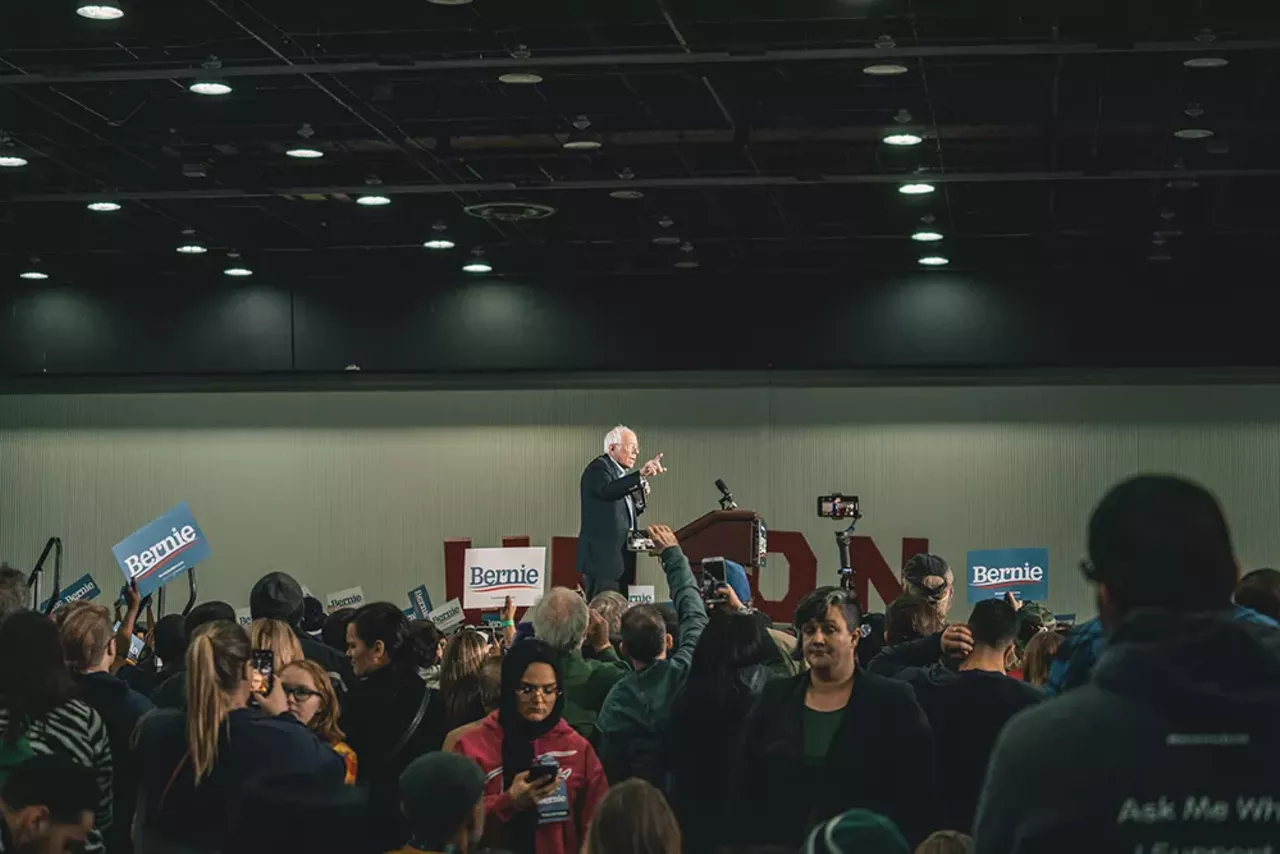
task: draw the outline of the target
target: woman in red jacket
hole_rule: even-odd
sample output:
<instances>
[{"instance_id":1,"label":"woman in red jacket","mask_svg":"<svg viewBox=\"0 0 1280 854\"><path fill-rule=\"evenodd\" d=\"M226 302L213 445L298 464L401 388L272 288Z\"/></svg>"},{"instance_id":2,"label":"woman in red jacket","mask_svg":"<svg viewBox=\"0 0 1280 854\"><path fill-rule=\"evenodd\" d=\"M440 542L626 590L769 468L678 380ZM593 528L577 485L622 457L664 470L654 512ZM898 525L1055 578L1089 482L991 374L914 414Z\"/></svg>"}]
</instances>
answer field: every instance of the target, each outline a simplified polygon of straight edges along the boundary
<instances>
[{"instance_id":1,"label":"woman in red jacket","mask_svg":"<svg viewBox=\"0 0 1280 854\"><path fill-rule=\"evenodd\" d=\"M503 660L500 708L459 739L453 750L476 761L487 776L484 800L487 839L519 854L577 854L597 805L609 788L601 765L591 745L560 718L564 704L562 679L552 648L542 641L529 639L518 642ZM553 766L553 773L540 780L546 766Z\"/></svg>"}]
</instances>

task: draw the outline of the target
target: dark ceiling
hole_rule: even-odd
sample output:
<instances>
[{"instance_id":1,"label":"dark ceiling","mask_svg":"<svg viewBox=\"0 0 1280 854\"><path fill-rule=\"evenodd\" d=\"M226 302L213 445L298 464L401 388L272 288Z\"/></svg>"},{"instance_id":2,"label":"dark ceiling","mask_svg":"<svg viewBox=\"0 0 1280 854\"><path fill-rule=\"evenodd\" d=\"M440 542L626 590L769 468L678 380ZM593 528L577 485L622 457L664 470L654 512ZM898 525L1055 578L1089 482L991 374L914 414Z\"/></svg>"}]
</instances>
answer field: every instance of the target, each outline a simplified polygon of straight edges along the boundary
<instances>
[{"instance_id":1,"label":"dark ceiling","mask_svg":"<svg viewBox=\"0 0 1280 854\"><path fill-rule=\"evenodd\" d=\"M1075 3L990 0L480 0L441 6L424 0L122 0L122 20L84 20L67 0L6 4L0 28L0 128L30 165L0 170L0 281L36 265L58 281L87 285L198 277L218 281L231 249L257 274L297 287L454 278L473 248L483 248L497 275L551 277L641 274L697 280L714 275L887 272L915 270L921 254L945 254L953 271L1059 275L1063 269L1107 268L1112 272L1217 268L1219 259L1261 265L1280 255L1280 216L1272 199L1280 181L1280 91L1276 86L1280 15L1258 0ZM463 208L487 202L522 202L555 208L546 218L512 222L478 219ZM215 57L232 94L204 98L186 89ZM597 152L575 152L560 147L580 115L604 144ZM287 158L305 123L323 159ZM393 202L377 209L352 203L370 180ZM458 247L434 253L421 247L439 221ZM880 140L889 129L917 132L924 144L897 149ZM543 77L537 85L504 85L498 75L523 69ZM933 182L936 193L904 197L895 188L909 179ZM862 72L871 63L901 63L907 72L886 78ZM174 248L193 239L211 247L205 256L181 257ZM927 246L908 237L925 224L946 236ZM118 213L93 213L84 206L95 198L120 201ZM1189 127L1212 130L1210 138L1180 139L1174 132ZM1220 67L1185 67L1187 59L1227 59ZM642 198L613 198L622 189L638 190Z\"/></svg>"}]
</instances>

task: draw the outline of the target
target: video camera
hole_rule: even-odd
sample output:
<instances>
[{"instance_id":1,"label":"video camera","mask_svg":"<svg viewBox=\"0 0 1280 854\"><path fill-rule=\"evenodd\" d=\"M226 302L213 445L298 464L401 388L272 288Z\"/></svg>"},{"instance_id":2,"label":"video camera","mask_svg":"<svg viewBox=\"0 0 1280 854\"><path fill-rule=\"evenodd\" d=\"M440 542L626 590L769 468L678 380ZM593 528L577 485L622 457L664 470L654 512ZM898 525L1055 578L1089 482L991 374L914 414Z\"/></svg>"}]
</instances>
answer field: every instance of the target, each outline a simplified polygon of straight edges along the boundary
<instances>
[{"instance_id":1,"label":"video camera","mask_svg":"<svg viewBox=\"0 0 1280 854\"><path fill-rule=\"evenodd\" d=\"M857 521L862 517L858 497L836 493L817 497L817 515L821 518L827 518L839 520L846 519L850 520L848 528L836 532L836 536L839 554L839 587L848 590L853 589L853 571L849 551L849 545L854 533Z\"/></svg>"}]
</instances>

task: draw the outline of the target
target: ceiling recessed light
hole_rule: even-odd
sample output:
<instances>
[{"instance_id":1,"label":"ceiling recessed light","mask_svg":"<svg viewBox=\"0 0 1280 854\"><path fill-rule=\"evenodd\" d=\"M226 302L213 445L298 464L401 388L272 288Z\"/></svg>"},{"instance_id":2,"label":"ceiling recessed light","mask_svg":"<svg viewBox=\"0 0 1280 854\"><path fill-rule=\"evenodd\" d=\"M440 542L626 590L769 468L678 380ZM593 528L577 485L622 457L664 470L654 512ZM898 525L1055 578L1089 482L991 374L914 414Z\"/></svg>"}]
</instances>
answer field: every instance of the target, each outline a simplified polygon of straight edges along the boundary
<instances>
[{"instance_id":1,"label":"ceiling recessed light","mask_svg":"<svg viewBox=\"0 0 1280 854\"><path fill-rule=\"evenodd\" d=\"M909 195L919 195L931 193L935 191L934 185L926 183L909 183L898 186L898 193Z\"/></svg>"},{"instance_id":2,"label":"ceiling recessed light","mask_svg":"<svg viewBox=\"0 0 1280 854\"><path fill-rule=\"evenodd\" d=\"M894 76L907 73L908 70L907 66L897 63L875 63L866 66L862 69L863 73L873 76Z\"/></svg>"},{"instance_id":3,"label":"ceiling recessed light","mask_svg":"<svg viewBox=\"0 0 1280 854\"><path fill-rule=\"evenodd\" d=\"M920 230L915 232L911 236L912 240L919 242L935 242L943 239L944 235L939 232L930 230Z\"/></svg>"},{"instance_id":4,"label":"ceiling recessed light","mask_svg":"<svg viewBox=\"0 0 1280 854\"><path fill-rule=\"evenodd\" d=\"M362 195L356 199L356 203L363 206L383 206L388 205L392 202L390 198L382 195Z\"/></svg>"},{"instance_id":5,"label":"ceiling recessed light","mask_svg":"<svg viewBox=\"0 0 1280 854\"><path fill-rule=\"evenodd\" d=\"M1197 140L1209 138L1214 136L1214 131L1207 128L1182 128L1174 132L1174 136L1180 139L1189 140Z\"/></svg>"},{"instance_id":6,"label":"ceiling recessed light","mask_svg":"<svg viewBox=\"0 0 1280 854\"><path fill-rule=\"evenodd\" d=\"M324 153L317 149L305 147L296 147L286 150L286 155L293 158L302 159L316 159L324 157Z\"/></svg>"},{"instance_id":7,"label":"ceiling recessed light","mask_svg":"<svg viewBox=\"0 0 1280 854\"><path fill-rule=\"evenodd\" d=\"M49 278L49 276L43 272L32 270L26 271L19 274L19 277L26 280L45 280Z\"/></svg>"},{"instance_id":8,"label":"ceiling recessed light","mask_svg":"<svg viewBox=\"0 0 1280 854\"><path fill-rule=\"evenodd\" d=\"M176 251L181 254L195 255L208 253L208 249L204 246L199 244L184 244L177 247Z\"/></svg>"},{"instance_id":9,"label":"ceiling recessed light","mask_svg":"<svg viewBox=\"0 0 1280 854\"><path fill-rule=\"evenodd\" d=\"M924 256L918 259L918 263L925 266L943 266L949 264L949 260L947 257L938 255L932 255L928 256Z\"/></svg>"},{"instance_id":10,"label":"ceiling recessed light","mask_svg":"<svg viewBox=\"0 0 1280 854\"><path fill-rule=\"evenodd\" d=\"M188 87L190 91L196 94L208 96L219 96L228 94L234 90L228 83L217 80L199 80L194 82Z\"/></svg>"},{"instance_id":11,"label":"ceiling recessed light","mask_svg":"<svg viewBox=\"0 0 1280 854\"><path fill-rule=\"evenodd\" d=\"M498 80L504 84L515 85L532 85L542 83L544 78L540 75L534 72L508 72L499 75Z\"/></svg>"},{"instance_id":12,"label":"ceiling recessed light","mask_svg":"<svg viewBox=\"0 0 1280 854\"><path fill-rule=\"evenodd\" d=\"M1214 68L1219 68L1228 65L1229 61L1225 57L1207 56L1188 58L1183 63L1184 67L1197 69Z\"/></svg>"},{"instance_id":13,"label":"ceiling recessed light","mask_svg":"<svg viewBox=\"0 0 1280 854\"><path fill-rule=\"evenodd\" d=\"M891 133L883 136L883 143L895 146L912 146L917 145L923 142L923 137L912 133Z\"/></svg>"},{"instance_id":14,"label":"ceiling recessed light","mask_svg":"<svg viewBox=\"0 0 1280 854\"><path fill-rule=\"evenodd\" d=\"M252 270L244 267L234 266L223 270L224 275L231 277L246 277L252 275Z\"/></svg>"},{"instance_id":15,"label":"ceiling recessed light","mask_svg":"<svg viewBox=\"0 0 1280 854\"><path fill-rule=\"evenodd\" d=\"M455 242L447 238L437 237L424 242L423 246L428 249L435 250L447 250L455 247Z\"/></svg>"},{"instance_id":16,"label":"ceiling recessed light","mask_svg":"<svg viewBox=\"0 0 1280 854\"><path fill-rule=\"evenodd\" d=\"M87 205L88 210L96 212L109 212L121 210L121 205L117 203L109 201L101 201L99 202L92 202Z\"/></svg>"},{"instance_id":17,"label":"ceiling recessed light","mask_svg":"<svg viewBox=\"0 0 1280 854\"><path fill-rule=\"evenodd\" d=\"M117 0L96 0L96 2L89 2L83 3L76 8L76 14L87 19L98 20L117 20L125 15Z\"/></svg>"},{"instance_id":18,"label":"ceiling recessed light","mask_svg":"<svg viewBox=\"0 0 1280 854\"><path fill-rule=\"evenodd\" d=\"M633 189L619 189L608 193L611 198L622 200L636 200L644 198L644 194L642 191Z\"/></svg>"},{"instance_id":19,"label":"ceiling recessed light","mask_svg":"<svg viewBox=\"0 0 1280 854\"><path fill-rule=\"evenodd\" d=\"M15 168L26 166L29 160L14 154L4 154L0 156L0 167Z\"/></svg>"}]
</instances>

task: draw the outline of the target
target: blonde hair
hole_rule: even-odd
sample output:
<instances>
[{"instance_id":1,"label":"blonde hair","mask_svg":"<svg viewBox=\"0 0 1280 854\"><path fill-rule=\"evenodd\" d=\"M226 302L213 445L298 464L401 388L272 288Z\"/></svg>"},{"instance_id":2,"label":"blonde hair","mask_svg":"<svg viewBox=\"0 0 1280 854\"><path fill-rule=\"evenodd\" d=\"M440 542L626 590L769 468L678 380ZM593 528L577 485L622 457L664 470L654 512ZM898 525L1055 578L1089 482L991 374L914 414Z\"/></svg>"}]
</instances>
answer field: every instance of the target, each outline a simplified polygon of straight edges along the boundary
<instances>
[{"instance_id":1,"label":"blonde hair","mask_svg":"<svg viewBox=\"0 0 1280 854\"><path fill-rule=\"evenodd\" d=\"M279 619L260 618L252 620L248 628L249 640L253 648L273 651L274 672L278 673L285 667L294 662L305 658L299 640L289 624Z\"/></svg>"},{"instance_id":2,"label":"blonde hair","mask_svg":"<svg viewBox=\"0 0 1280 854\"><path fill-rule=\"evenodd\" d=\"M480 693L478 674L487 657L489 644L487 640L480 632L464 629L451 637L446 644L441 661L440 690L445 699L446 714L449 720L461 722Z\"/></svg>"},{"instance_id":3,"label":"blonde hair","mask_svg":"<svg viewBox=\"0 0 1280 854\"><path fill-rule=\"evenodd\" d=\"M211 772L217 760L220 729L232 708L232 697L246 678L245 669L251 658L251 647L247 633L237 623L226 620L216 620L200 627L192 638L186 657L187 679L187 713L186 734L193 765L196 785Z\"/></svg>"},{"instance_id":4,"label":"blonde hair","mask_svg":"<svg viewBox=\"0 0 1280 854\"><path fill-rule=\"evenodd\" d=\"M110 614L103 605L77 600L60 608L54 613L53 618L58 630L64 655L68 668L74 672L83 673L96 666L107 650L113 637Z\"/></svg>"},{"instance_id":5,"label":"blonde hair","mask_svg":"<svg viewBox=\"0 0 1280 854\"><path fill-rule=\"evenodd\" d=\"M1064 636L1053 630L1041 630L1028 642L1022 658L1022 669L1025 682L1037 687L1044 687L1048 682L1050 665L1058 649L1063 642Z\"/></svg>"},{"instance_id":6,"label":"blonde hair","mask_svg":"<svg viewBox=\"0 0 1280 854\"><path fill-rule=\"evenodd\" d=\"M279 673L277 678L283 679L284 672L290 669L299 669L310 676L316 690L321 696L321 706L307 727L331 745L344 741L345 735L338 725L340 710L339 699L326 670L316 662L300 658L286 665Z\"/></svg>"},{"instance_id":7,"label":"blonde hair","mask_svg":"<svg viewBox=\"0 0 1280 854\"><path fill-rule=\"evenodd\" d=\"M968 854L972 849L972 838L964 833L952 830L940 830L933 833L923 841L915 850L914 854Z\"/></svg>"}]
</instances>

